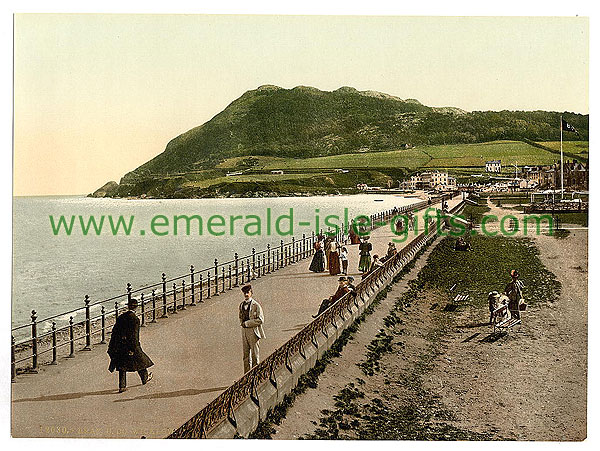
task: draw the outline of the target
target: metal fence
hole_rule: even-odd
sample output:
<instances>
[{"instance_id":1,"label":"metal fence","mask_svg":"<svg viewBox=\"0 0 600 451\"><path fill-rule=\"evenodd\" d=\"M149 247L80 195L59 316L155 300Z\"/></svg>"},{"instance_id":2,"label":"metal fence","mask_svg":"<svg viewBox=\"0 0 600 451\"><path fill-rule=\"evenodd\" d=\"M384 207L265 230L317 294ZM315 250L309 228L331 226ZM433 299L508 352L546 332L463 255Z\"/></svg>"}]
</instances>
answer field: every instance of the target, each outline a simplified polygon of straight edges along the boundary
<instances>
[{"instance_id":1,"label":"metal fence","mask_svg":"<svg viewBox=\"0 0 600 451\"><path fill-rule=\"evenodd\" d=\"M254 248L245 256L240 256L236 252L231 260L222 263L216 259L211 267L197 271L192 264L188 273L170 278L163 272L160 281L134 290L131 284L127 284L125 292L106 299L93 301L87 294L83 298L83 306L66 312L39 319L35 310L31 311L31 322L11 328L11 378L15 379L18 368L28 372L37 372L43 356L48 364L58 364L59 353L71 358L76 356L76 347L84 346L80 350L90 350L94 343L104 344L118 315L127 309L127 303L134 295L138 300L139 309L136 314L140 317L142 327L194 306L234 288L264 276L313 255L316 237L314 232L309 236L293 237L286 243L282 240L276 245L267 244L266 249L257 252ZM430 204L426 200L407 206L399 207L371 215L366 223L368 228L373 229L398 215L421 209ZM326 232L340 241L345 237L339 227L335 233Z\"/></svg>"},{"instance_id":2,"label":"metal fence","mask_svg":"<svg viewBox=\"0 0 600 451\"><path fill-rule=\"evenodd\" d=\"M321 333L326 336L329 325L338 328L337 320L345 321L345 316L352 313L352 306L358 307L359 302L365 302L385 281L411 261L416 254L437 234L437 229L431 220L427 232L423 232L380 267L372 272L356 286L355 292L346 294L279 348L269 355L265 360L254 367L184 424L173 432L168 438L204 438L210 430L226 419L235 425L235 409L250 397L258 405L257 387L268 380L276 387L275 371L284 366L292 373L291 359L298 353L304 358L304 349L311 344L317 347L317 335ZM461 209L465 202L461 202L449 212L454 213Z\"/></svg>"}]
</instances>

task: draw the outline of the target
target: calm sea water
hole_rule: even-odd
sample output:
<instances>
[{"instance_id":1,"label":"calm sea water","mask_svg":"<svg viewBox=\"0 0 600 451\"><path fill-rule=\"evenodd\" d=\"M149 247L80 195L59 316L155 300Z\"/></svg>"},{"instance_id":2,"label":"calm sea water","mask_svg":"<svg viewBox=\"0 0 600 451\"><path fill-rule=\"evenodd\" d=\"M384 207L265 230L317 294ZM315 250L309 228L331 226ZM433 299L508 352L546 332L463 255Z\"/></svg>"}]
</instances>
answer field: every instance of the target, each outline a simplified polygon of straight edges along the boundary
<instances>
[{"instance_id":1,"label":"calm sea water","mask_svg":"<svg viewBox=\"0 0 600 451\"><path fill-rule=\"evenodd\" d=\"M231 260L236 251L242 256L248 255L253 247L260 251L265 249L267 244L278 245L281 237L274 235L266 236L266 208L272 209L272 218L288 213L290 206L294 209L294 235L298 238L305 232L308 237L315 228L315 209L319 209L321 220L328 214L344 215L344 208L348 208L350 217L377 212L418 201L393 195L358 195L348 196L293 198L152 200L98 199L82 197L14 197L13 240L13 275L12 322L14 326L29 322L32 308L43 318L83 306L84 295L88 294L93 301L107 298L124 293L128 281L135 288L159 282L163 271L171 278L188 272L191 264L198 270L210 267L216 258L222 261ZM235 235L213 236L207 233L205 224L203 236L196 233L162 236L151 235L149 224L154 215L164 215L170 218L180 214L199 215L206 221L212 214L219 214L227 218L231 215L259 215L263 220L263 235L250 237L243 233L244 219L236 224ZM92 215L135 216L131 235L111 235L106 217L103 232L98 236L94 233L83 236L76 217L72 235L53 235L49 215L82 216L86 218ZM299 227L298 221L310 221L311 227ZM283 238L286 243L292 238L288 236Z\"/></svg>"}]
</instances>

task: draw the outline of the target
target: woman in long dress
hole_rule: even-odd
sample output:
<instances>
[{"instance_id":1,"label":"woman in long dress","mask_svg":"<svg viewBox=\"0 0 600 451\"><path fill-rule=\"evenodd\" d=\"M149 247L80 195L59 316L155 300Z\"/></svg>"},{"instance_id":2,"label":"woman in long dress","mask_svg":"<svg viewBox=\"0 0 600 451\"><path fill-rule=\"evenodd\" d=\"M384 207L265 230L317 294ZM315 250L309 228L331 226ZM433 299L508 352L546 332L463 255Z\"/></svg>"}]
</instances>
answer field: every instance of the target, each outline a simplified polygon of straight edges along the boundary
<instances>
[{"instance_id":1,"label":"woman in long dress","mask_svg":"<svg viewBox=\"0 0 600 451\"><path fill-rule=\"evenodd\" d=\"M340 269L339 250L337 242L332 241L330 247L328 262L328 268L331 275L336 275L340 274Z\"/></svg>"},{"instance_id":2,"label":"woman in long dress","mask_svg":"<svg viewBox=\"0 0 600 451\"><path fill-rule=\"evenodd\" d=\"M359 270L363 273L367 273L370 269L371 263L371 259L370 252L372 249L372 244L368 242L369 238L368 236L365 236L362 242L359 247L360 255L359 266Z\"/></svg>"},{"instance_id":3,"label":"woman in long dress","mask_svg":"<svg viewBox=\"0 0 600 451\"><path fill-rule=\"evenodd\" d=\"M325 272L325 264L323 246L323 242L319 240L319 241L315 242L315 253L308 269L313 272Z\"/></svg>"},{"instance_id":4,"label":"woman in long dress","mask_svg":"<svg viewBox=\"0 0 600 451\"><path fill-rule=\"evenodd\" d=\"M350 227L349 232L350 245L359 244L360 244L360 238L357 234L355 230L355 223L353 220L352 223Z\"/></svg>"}]
</instances>

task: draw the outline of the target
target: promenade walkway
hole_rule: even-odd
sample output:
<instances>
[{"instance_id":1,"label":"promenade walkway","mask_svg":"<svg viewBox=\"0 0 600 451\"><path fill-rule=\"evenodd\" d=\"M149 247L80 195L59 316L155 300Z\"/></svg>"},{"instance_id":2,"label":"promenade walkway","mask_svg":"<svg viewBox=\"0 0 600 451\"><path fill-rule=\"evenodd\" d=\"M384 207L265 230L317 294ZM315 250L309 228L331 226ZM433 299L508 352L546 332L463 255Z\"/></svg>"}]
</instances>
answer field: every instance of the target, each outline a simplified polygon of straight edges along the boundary
<instances>
[{"instance_id":1,"label":"promenade walkway","mask_svg":"<svg viewBox=\"0 0 600 451\"><path fill-rule=\"evenodd\" d=\"M150 324L141 331L141 346L156 364L151 369L155 378L145 386L141 385L136 373L128 373L128 391L118 394L117 389L117 374L107 372L109 361L105 345L95 345L91 352L78 352L76 358L60 360L59 365L42 367L39 374L20 375L12 385L12 435L16 437L161 438L166 436L190 418L243 374L241 334L238 318L238 306L243 298L239 289L233 289L161 321L157 324ZM311 259L305 259L252 282L255 297L264 309L266 339L261 340L261 356L266 357L312 320L311 315L317 311L321 300L336 291L338 276L331 276L328 272L316 274L307 270ZM372 232L373 253L386 254L388 242L396 238L388 226ZM358 246L349 246L349 274L360 280L358 270ZM460 202L460 196L448 202L451 208ZM401 249L406 243L398 243L396 248Z\"/></svg>"}]
</instances>

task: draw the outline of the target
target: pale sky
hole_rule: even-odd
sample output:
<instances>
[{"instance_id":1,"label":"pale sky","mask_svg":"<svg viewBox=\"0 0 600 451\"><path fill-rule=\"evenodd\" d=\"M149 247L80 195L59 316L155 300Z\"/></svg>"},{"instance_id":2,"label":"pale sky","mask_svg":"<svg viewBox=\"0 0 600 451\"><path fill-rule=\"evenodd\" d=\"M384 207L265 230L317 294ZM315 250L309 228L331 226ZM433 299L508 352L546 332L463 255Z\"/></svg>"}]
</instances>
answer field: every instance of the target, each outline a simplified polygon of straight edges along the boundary
<instances>
[{"instance_id":1,"label":"pale sky","mask_svg":"<svg viewBox=\"0 0 600 451\"><path fill-rule=\"evenodd\" d=\"M588 85L589 31L587 18L504 18L251 16L149 15L15 15L14 51L14 195L81 194L92 192L109 180L116 180L163 151L170 139L209 120L246 91L268 83L288 88L303 85L330 91L345 86L384 92L403 98L414 98L429 106L453 106L468 110L543 110L588 113Z\"/></svg>"}]
</instances>

